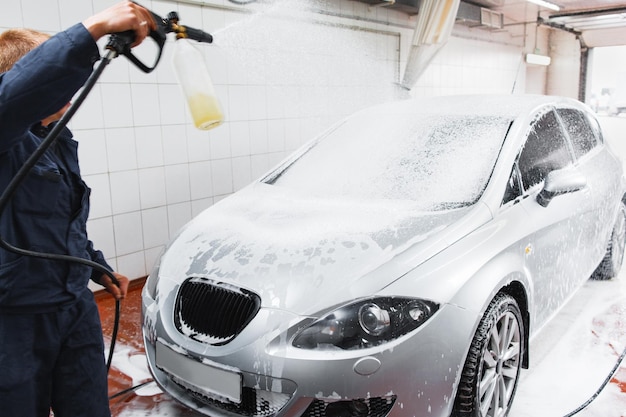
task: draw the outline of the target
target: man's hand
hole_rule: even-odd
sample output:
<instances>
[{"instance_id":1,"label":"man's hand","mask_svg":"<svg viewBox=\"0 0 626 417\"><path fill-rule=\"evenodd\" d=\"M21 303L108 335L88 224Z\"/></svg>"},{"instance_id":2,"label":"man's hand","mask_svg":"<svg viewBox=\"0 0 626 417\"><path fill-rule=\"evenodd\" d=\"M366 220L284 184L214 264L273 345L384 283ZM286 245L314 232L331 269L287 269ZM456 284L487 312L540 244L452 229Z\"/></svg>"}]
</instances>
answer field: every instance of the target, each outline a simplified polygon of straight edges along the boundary
<instances>
[{"instance_id":1,"label":"man's hand","mask_svg":"<svg viewBox=\"0 0 626 417\"><path fill-rule=\"evenodd\" d=\"M100 280L100 284L105 287L106 291L113 295L115 299L119 300L124 299L126 295L128 290L129 280L126 276L113 272L113 274L116 278L119 283L119 287L112 282L111 278L107 275L103 274Z\"/></svg>"},{"instance_id":2,"label":"man's hand","mask_svg":"<svg viewBox=\"0 0 626 417\"><path fill-rule=\"evenodd\" d=\"M135 3L130 1L123 1L107 9L84 20L82 23L91 34L96 41L106 34L122 32L129 30L134 30L136 38L133 47L141 43L152 30L156 30L156 24L150 11Z\"/></svg>"}]
</instances>

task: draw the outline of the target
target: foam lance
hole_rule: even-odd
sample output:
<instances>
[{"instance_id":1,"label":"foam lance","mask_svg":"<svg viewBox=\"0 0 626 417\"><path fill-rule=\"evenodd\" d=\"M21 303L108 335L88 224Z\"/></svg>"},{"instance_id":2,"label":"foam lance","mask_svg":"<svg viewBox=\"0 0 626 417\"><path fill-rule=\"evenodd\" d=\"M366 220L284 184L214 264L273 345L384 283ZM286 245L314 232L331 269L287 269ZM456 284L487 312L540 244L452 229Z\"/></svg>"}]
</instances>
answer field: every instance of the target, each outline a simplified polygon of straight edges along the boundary
<instances>
[{"instance_id":1,"label":"foam lance","mask_svg":"<svg viewBox=\"0 0 626 417\"><path fill-rule=\"evenodd\" d=\"M195 125L198 129L208 130L218 126L223 122L224 116L221 106L215 92L203 55L190 40L195 40L201 42L211 43L213 39L211 35L205 32L195 29L178 25L178 15L172 11L167 17L176 35L173 56L173 66L187 103Z\"/></svg>"}]
</instances>

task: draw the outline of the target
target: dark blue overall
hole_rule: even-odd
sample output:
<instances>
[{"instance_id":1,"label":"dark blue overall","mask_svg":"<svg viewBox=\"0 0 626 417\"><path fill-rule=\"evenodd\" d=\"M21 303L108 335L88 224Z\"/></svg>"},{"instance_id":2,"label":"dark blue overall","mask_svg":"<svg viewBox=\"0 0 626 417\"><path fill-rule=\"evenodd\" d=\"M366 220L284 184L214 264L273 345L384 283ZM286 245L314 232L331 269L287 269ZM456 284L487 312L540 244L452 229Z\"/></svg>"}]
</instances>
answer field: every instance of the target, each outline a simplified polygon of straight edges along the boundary
<instances>
[{"instance_id":1,"label":"dark blue overall","mask_svg":"<svg viewBox=\"0 0 626 417\"><path fill-rule=\"evenodd\" d=\"M64 262L19 256L0 249L0 416L15 417L47 417L52 406L56 417L109 416L102 333L96 304L87 286L90 278L96 281L101 274L89 267ZM4 190L17 171L42 141L46 131L38 122L63 108L85 82L99 56L97 45L81 23L56 35L21 59L11 70L0 75L0 190ZM17 247L40 252L64 254L90 259L108 267L101 252L95 250L87 236L86 225L89 209L89 189L81 179L78 165L77 144L66 128L59 139L38 162L0 217L0 229L3 239Z\"/></svg>"}]
</instances>

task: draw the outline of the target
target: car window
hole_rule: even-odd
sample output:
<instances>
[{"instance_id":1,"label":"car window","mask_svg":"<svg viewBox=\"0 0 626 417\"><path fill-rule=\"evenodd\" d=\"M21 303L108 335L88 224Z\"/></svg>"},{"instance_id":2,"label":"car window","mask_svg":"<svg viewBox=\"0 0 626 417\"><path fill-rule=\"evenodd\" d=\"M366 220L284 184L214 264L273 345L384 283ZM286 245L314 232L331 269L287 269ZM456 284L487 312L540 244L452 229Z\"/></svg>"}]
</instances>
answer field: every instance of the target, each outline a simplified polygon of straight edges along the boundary
<instances>
[{"instance_id":1,"label":"car window","mask_svg":"<svg viewBox=\"0 0 626 417\"><path fill-rule=\"evenodd\" d=\"M557 110L557 111L571 139L576 158L580 158L592 149L597 145L597 139L595 134L589 123L587 117L580 110L569 108L562 108Z\"/></svg>"},{"instance_id":2,"label":"car window","mask_svg":"<svg viewBox=\"0 0 626 417\"><path fill-rule=\"evenodd\" d=\"M519 176L519 172L517 168L517 163L513 168L507 184L507 189L506 187L505 193L502 204L505 204L509 202L514 200L522 195L521 181Z\"/></svg>"},{"instance_id":3,"label":"car window","mask_svg":"<svg viewBox=\"0 0 626 417\"><path fill-rule=\"evenodd\" d=\"M560 123L553 111L549 111L532 124L525 144L519 156L518 163L524 190L528 190L531 187L542 182L548 173L554 170L560 169L572 163L572 156L568 147L568 144Z\"/></svg>"},{"instance_id":4,"label":"car window","mask_svg":"<svg viewBox=\"0 0 626 417\"><path fill-rule=\"evenodd\" d=\"M425 210L440 210L473 204L481 195L490 177L503 142L511 123L510 119L495 116L422 114L406 113L381 115L364 112L353 116L333 130L285 169L270 179L268 183L297 190L308 195L325 198L341 197L345 198L387 200L411 200Z\"/></svg>"},{"instance_id":5,"label":"car window","mask_svg":"<svg viewBox=\"0 0 626 417\"><path fill-rule=\"evenodd\" d=\"M598 121L596 118L589 115L588 114L586 118L597 139L598 143L604 143L604 138L602 132L602 130Z\"/></svg>"}]
</instances>

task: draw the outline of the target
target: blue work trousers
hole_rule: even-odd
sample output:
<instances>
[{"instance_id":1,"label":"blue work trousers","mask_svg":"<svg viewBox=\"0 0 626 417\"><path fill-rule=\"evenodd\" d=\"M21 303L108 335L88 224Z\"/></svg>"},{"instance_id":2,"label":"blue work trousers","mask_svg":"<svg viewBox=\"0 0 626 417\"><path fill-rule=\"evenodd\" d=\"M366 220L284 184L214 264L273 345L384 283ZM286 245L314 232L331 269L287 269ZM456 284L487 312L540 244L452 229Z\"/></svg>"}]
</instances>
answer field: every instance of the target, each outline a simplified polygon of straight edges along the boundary
<instances>
[{"instance_id":1,"label":"blue work trousers","mask_svg":"<svg viewBox=\"0 0 626 417\"><path fill-rule=\"evenodd\" d=\"M48 417L52 408L56 417L110 417L107 383L107 375L103 349L103 339L97 306L90 291L86 291L84 297L69 306L50 312L31 314L0 313L0 417Z\"/></svg>"}]
</instances>

